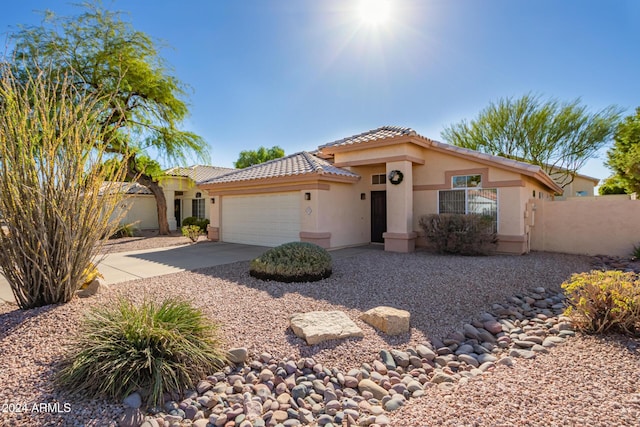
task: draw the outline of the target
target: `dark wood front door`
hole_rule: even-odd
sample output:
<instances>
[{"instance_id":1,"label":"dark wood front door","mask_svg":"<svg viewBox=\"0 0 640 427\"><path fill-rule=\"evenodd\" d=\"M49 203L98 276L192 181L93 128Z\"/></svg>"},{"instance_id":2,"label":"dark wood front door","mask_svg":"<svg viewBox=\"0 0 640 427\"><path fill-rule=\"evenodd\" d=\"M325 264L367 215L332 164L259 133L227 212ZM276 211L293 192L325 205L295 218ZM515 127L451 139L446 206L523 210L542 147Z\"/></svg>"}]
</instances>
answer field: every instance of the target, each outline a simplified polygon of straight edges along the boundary
<instances>
[{"instance_id":1,"label":"dark wood front door","mask_svg":"<svg viewBox=\"0 0 640 427\"><path fill-rule=\"evenodd\" d=\"M181 226L181 200L179 199L174 199L174 215L176 220L176 224L179 229Z\"/></svg>"},{"instance_id":2,"label":"dark wood front door","mask_svg":"<svg viewBox=\"0 0 640 427\"><path fill-rule=\"evenodd\" d=\"M371 242L375 242L384 243L383 234L386 230L387 225L386 202L386 191L371 191Z\"/></svg>"}]
</instances>

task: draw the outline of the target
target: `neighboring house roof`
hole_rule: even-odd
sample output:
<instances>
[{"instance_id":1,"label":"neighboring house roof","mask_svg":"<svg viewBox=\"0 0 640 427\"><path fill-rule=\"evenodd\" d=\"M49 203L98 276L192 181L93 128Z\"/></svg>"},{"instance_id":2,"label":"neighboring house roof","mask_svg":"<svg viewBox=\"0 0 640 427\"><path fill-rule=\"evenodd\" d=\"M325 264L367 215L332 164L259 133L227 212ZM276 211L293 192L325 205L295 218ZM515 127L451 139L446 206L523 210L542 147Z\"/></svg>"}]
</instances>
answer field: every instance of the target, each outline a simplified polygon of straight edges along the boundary
<instances>
[{"instance_id":1,"label":"neighboring house roof","mask_svg":"<svg viewBox=\"0 0 640 427\"><path fill-rule=\"evenodd\" d=\"M187 177L198 183L204 182L231 172L237 171L237 169L204 165L193 165L195 166L183 167L175 167L165 171L166 175L173 176L180 176Z\"/></svg>"},{"instance_id":2,"label":"neighboring house roof","mask_svg":"<svg viewBox=\"0 0 640 427\"><path fill-rule=\"evenodd\" d=\"M319 146L319 150L326 147L342 146L358 144L384 139L408 135L417 135L416 131L410 128L394 126L384 126L345 138L341 139Z\"/></svg>"},{"instance_id":3,"label":"neighboring house roof","mask_svg":"<svg viewBox=\"0 0 640 427\"><path fill-rule=\"evenodd\" d=\"M117 182L107 181L102 184L100 190L101 196L107 189L116 190L123 193L134 195L152 195L151 191L146 187L138 183L134 182Z\"/></svg>"},{"instance_id":4,"label":"neighboring house roof","mask_svg":"<svg viewBox=\"0 0 640 427\"><path fill-rule=\"evenodd\" d=\"M242 169L240 169L200 183L204 184L225 183L282 177L306 175L314 174L319 175L331 175L352 178L359 178L359 175L344 169L334 166L330 163L307 152L300 152Z\"/></svg>"}]
</instances>

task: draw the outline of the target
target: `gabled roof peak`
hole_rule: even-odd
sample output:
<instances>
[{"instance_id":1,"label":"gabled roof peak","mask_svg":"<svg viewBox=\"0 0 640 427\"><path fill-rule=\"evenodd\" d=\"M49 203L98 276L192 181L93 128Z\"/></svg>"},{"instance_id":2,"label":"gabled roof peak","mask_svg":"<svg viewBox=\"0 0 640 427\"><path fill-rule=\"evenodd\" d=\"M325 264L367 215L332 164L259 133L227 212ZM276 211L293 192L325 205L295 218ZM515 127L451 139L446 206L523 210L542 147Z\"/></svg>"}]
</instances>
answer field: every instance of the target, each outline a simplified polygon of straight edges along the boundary
<instances>
[{"instance_id":1,"label":"gabled roof peak","mask_svg":"<svg viewBox=\"0 0 640 427\"><path fill-rule=\"evenodd\" d=\"M295 176L312 174L342 176L352 178L358 178L359 176L347 170L339 168L326 161L315 156L305 151L303 151L280 158L247 167L247 168L236 170L218 177L213 178L201 183L204 184L211 183L211 184L254 180L290 176Z\"/></svg>"},{"instance_id":2,"label":"gabled roof peak","mask_svg":"<svg viewBox=\"0 0 640 427\"><path fill-rule=\"evenodd\" d=\"M411 128L405 127L387 125L358 134L337 140L320 146L319 149L325 147L350 145L363 143L381 139L403 136L410 136L417 135L416 131Z\"/></svg>"}]
</instances>

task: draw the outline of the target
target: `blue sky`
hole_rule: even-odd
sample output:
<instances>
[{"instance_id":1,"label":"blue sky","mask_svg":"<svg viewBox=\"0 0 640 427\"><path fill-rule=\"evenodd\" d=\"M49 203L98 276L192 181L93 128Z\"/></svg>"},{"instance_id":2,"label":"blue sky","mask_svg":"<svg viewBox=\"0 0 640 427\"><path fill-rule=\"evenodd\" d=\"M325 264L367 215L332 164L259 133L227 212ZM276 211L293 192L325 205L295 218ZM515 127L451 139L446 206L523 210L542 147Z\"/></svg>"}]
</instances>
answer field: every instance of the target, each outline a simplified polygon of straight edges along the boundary
<instances>
[{"instance_id":1,"label":"blue sky","mask_svg":"<svg viewBox=\"0 0 640 427\"><path fill-rule=\"evenodd\" d=\"M179 79L191 87L191 115L183 126L201 135L210 146L211 164L230 167L241 150L280 145L288 153L314 149L320 144L384 125L409 126L424 136L439 140L444 126L473 117L490 102L531 92L565 101L580 98L593 112L614 104L626 109L628 115L640 104L640 25L640 2L633 0L402 0L390 1L389 21L377 25L363 21L359 12L359 0L251 0L237 1L191 0L119 0L103 2L107 8L124 11L134 27L167 44L161 53ZM0 19L0 36L2 40L20 24L38 24L42 17L34 11L49 9L61 15L73 15L78 11L64 1L24 0L4 3ZM601 158L590 161L580 172L600 178L610 175Z\"/></svg>"}]
</instances>

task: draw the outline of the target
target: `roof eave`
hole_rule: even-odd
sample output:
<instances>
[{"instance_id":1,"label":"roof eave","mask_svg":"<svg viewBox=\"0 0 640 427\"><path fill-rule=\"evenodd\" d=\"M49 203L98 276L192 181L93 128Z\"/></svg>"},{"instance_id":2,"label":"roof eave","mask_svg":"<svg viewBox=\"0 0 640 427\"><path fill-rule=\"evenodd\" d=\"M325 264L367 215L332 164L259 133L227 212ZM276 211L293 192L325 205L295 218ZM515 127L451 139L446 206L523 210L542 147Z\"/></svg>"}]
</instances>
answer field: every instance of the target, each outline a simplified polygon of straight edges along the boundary
<instances>
[{"instance_id":1,"label":"roof eave","mask_svg":"<svg viewBox=\"0 0 640 427\"><path fill-rule=\"evenodd\" d=\"M255 186L269 184L288 184L292 182L327 181L333 182L352 183L359 181L362 177L355 175L356 176L339 175L322 171L320 172L288 175L275 177L265 177L250 179L221 182L208 182L197 184L198 187L204 190L212 190L225 188Z\"/></svg>"}]
</instances>

